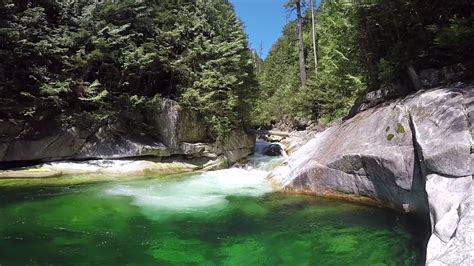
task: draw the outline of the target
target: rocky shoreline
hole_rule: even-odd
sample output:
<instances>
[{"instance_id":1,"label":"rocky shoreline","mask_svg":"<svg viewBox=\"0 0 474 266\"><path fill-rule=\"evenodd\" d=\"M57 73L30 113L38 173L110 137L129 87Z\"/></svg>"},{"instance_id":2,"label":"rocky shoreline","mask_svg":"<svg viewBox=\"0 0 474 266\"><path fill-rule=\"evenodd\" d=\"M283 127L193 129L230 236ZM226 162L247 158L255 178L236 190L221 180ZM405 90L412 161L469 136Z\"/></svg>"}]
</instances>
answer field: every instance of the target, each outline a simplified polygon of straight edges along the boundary
<instances>
[{"instance_id":1,"label":"rocky shoreline","mask_svg":"<svg viewBox=\"0 0 474 266\"><path fill-rule=\"evenodd\" d=\"M22 179L49 179L36 181L41 184L55 184L53 179L61 176L88 175L84 182L107 180L109 176L120 177L131 175L140 177L183 173L200 170L209 170L225 168L245 158L253 152L255 144L255 136L248 134L243 129L234 129L226 137L214 139L210 137L206 128L196 113L183 109L175 101L168 99L160 99L149 106L145 114L136 114L136 120L147 121L148 129L134 127L124 118L116 122L99 125L77 125L66 128L57 125L57 121L44 119L42 127L33 126L39 121L17 120L0 120L0 170L0 184L10 184ZM26 183L25 180L16 183Z\"/></svg>"},{"instance_id":2,"label":"rocky shoreline","mask_svg":"<svg viewBox=\"0 0 474 266\"><path fill-rule=\"evenodd\" d=\"M309 137L299 134L287 142L291 155L282 166L273 171L270 178L284 190L307 193L370 203L417 215L431 224L430 237L427 246L426 265L465 265L474 261L474 188L472 184L473 164L473 153L474 86L458 84L418 92L404 98L383 103L359 113L351 118L336 124L319 133L310 133Z\"/></svg>"}]
</instances>

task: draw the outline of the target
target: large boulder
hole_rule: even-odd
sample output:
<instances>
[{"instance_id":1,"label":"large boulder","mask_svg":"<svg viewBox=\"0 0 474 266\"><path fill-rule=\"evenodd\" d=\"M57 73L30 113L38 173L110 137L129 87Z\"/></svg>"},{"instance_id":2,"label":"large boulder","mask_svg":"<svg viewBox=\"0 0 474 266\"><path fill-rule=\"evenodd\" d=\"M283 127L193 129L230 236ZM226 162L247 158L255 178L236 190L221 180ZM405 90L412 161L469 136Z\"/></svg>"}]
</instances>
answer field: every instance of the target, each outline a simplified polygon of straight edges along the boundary
<instances>
[{"instance_id":1,"label":"large boulder","mask_svg":"<svg viewBox=\"0 0 474 266\"><path fill-rule=\"evenodd\" d=\"M357 114L353 117L329 128L318 134L291 155L283 165L272 172L271 179L281 185L283 189L366 202L389 207L402 211L415 214L431 222L431 234L427 249L427 263L435 265L441 263L448 265L458 265L462 261L474 261L473 249L465 248L474 246L472 235L472 226L466 221L472 218L472 175L473 171L472 136L472 112L473 86L461 85L418 92L405 98L382 104ZM465 247L460 249L453 249L453 245Z\"/></svg>"},{"instance_id":2,"label":"large boulder","mask_svg":"<svg viewBox=\"0 0 474 266\"><path fill-rule=\"evenodd\" d=\"M266 147L262 153L263 155L272 156L281 156L282 154L282 146L277 143L271 143Z\"/></svg>"}]
</instances>

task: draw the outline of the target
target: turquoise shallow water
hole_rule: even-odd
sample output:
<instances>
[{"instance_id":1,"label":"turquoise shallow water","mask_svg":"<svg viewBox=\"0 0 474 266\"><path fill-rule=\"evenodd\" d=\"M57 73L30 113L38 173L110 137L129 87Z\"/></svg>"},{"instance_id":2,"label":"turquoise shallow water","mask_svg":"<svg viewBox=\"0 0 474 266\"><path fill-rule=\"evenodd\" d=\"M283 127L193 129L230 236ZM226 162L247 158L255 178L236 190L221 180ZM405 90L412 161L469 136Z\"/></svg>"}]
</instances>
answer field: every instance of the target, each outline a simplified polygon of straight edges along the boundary
<instances>
[{"instance_id":1,"label":"turquoise shallow water","mask_svg":"<svg viewBox=\"0 0 474 266\"><path fill-rule=\"evenodd\" d=\"M265 173L257 170L231 169L162 180L156 179L124 183L112 183L64 188L40 188L0 192L0 265L64 265L71 264L94 265L360 265L422 265L421 245L416 235L417 227L405 217L383 210L366 206L300 195L290 195L272 191L268 183L264 179Z\"/></svg>"}]
</instances>

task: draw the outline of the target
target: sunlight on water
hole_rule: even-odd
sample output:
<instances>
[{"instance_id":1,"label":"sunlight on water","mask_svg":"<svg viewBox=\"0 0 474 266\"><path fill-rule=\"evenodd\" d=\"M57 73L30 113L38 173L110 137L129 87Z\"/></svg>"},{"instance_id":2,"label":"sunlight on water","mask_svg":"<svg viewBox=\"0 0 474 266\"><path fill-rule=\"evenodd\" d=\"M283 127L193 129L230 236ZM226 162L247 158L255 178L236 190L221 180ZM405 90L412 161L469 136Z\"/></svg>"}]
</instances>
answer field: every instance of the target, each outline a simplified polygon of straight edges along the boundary
<instances>
[{"instance_id":1,"label":"sunlight on water","mask_svg":"<svg viewBox=\"0 0 474 266\"><path fill-rule=\"evenodd\" d=\"M150 209L189 213L202 211L203 209L214 208L224 208L227 203L226 197L231 195L242 196L251 196L256 197L261 196L271 191L271 188L266 179L267 172L255 169L248 170L239 168L231 168L233 169L222 170L199 174L184 178L169 180L164 182L148 184L147 182L141 182L125 185L115 185L105 191L108 195L132 197L134 206L145 207L149 212ZM153 218L160 218L160 215L153 215Z\"/></svg>"},{"instance_id":2,"label":"sunlight on water","mask_svg":"<svg viewBox=\"0 0 474 266\"><path fill-rule=\"evenodd\" d=\"M259 154L268 143L261 141L257 141L256 153L248 158L248 163L243 167L236 167L228 169L208 172L190 176L182 179L174 179L159 183L150 184L146 183L138 183L126 185L115 185L111 188L107 189L105 193L109 195L132 197L135 205L140 207L144 207L146 214L153 210L158 211L168 211L188 213L197 212L210 208L215 209L219 209L224 208L228 201L225 197L232 196L251 196L256 197L261 196L273 190L272 189L266 178L270 170L279 165L282 160L280 157L270 157ZM166 212L161 212L161 215L157 215L158 212L153 212L152 217L158 220L160 216L167 217Z\"/></svg>"}]
</instances>

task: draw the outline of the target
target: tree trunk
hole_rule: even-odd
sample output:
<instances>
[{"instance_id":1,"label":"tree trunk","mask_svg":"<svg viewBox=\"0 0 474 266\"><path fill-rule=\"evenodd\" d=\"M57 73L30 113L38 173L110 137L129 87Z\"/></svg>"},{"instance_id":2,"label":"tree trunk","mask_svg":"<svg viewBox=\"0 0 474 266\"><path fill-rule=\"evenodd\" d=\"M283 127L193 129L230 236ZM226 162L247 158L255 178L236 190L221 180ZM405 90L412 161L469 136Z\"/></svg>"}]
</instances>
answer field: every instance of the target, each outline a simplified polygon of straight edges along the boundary
<instances>
[{"instance_id":1,"label":"tree trunk","mask_svg":"<svg viewBox=\"0 0 474 266\"><path fill-rule=\"evenodd\" d=\"M421 83L419 77L416 72L413 66L411 65L407 67L407 72L414 88L416 90L422 89L421 88Z\"/></svg>"},{"instance_id":2,"label":"tree trunk","mask_svg":"<svg viewBox=\"0 0 474 266\"><path fill-rule=\"evenodd\" d=\"M299 48L299 60L300 76L301 86L304 86L306 78L305 65L304 47L303 40L302 25L303 21L301 11L301 2L298 0L296 1L297 21L297 29Z\"/></svg>"},{"instance_id":3,"label":"tree trunk","mask_svg":"<svg viewBox=\"0 0 474 266\"><path fill-rule=\"evenodd\" d=\"M311 3L311 7L312 25L312 32L313 50L314 56L315 72L315 76L317 76L318 65L317 61L317 57L316 38L316 32L315 25L314 6L314 0L311 0L310 5Z\"/></svg>"},{"instance_id":4,"label":"tree trunk","mask_svg":"<svg viewBox=\"0 0 474 266\"><path fill-rule=\"evenodd\" d=\"M288 132L279 131L275 130L264 130L252 129L248 129L247 132L251 134L260 135L271 135L278 136L289 137L290 135L290 133Z\"/></svg>"}]
</instances>

